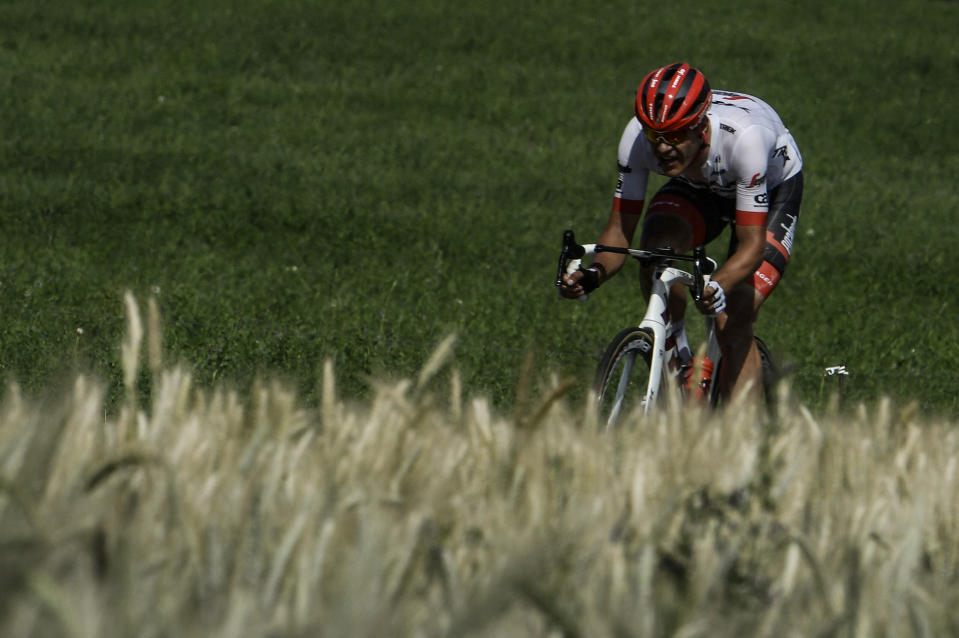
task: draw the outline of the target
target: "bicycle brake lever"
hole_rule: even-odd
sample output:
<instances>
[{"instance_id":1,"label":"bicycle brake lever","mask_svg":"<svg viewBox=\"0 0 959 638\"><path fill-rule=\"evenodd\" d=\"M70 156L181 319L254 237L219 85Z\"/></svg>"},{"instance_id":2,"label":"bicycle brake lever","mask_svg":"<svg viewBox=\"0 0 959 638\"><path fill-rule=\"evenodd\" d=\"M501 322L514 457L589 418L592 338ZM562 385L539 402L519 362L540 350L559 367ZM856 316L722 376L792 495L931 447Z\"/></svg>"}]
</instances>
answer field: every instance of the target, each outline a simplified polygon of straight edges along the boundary
<instances>
[{"instance_id":1,"label":"bicycle brake lever","mask_svg":"<svg viewBox=\"0 0 959 638\"><path fill-rule=\"evenodd\" d=\"M694 247L694 260L693 264L694 276L694 300L698 303L702 301L705 286L704 281L704 276L712 273L712 264L707 261L705 255L705 249L702 245Z\"/></svg>"},{"instance_id":2,"label":"bicycle brake lever","mask_svg":"<svg viewBox=\"0 0 959 638\"><path fill-rule=\"evenodd\" d=\"M562 278L566 271L570 261L573 259L578 259L584 256L585 250L582 246L577 244L572 230L565 230L563 237L563 244L559 261L555 283L558 288L562 285Z\"/></svg>"},{"instance_id":3,"label":"bicycle brake lever","mask_svg":"<svg viewBox=\"0 0 959 638\"><path fill-rule=\"evenodd\" d=\"M555 281L555 286L559 288L562 284L562 278L569 261L569 245L572 234L572 230L565 230L563 238L563 242L559 259Z\"/></svg>"},{"instance_id":4,"label":"bicycle brake lever","mask_svg":"<svg viewBox=\"0 0 959 638\"><path fill-rule=\"evenodd\" d=\"M564 231L564 249L568 251L570 256L575 259L582 258L585 254L585 250L583 246L576 243L573 231L571 230Z\"/></svg>"}]
</instances>

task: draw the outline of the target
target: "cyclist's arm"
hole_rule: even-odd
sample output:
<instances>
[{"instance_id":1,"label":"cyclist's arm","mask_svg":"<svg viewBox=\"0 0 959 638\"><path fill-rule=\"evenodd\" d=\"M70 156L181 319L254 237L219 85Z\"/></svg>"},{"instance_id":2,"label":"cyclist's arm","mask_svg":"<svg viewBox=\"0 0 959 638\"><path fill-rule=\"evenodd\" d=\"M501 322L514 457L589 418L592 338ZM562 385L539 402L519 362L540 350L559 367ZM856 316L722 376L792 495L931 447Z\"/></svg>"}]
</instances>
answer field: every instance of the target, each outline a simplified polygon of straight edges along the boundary
<instances>
[{"instance_id":1,"label":"cyclist's arm","mask_svg":"<svg viewBox=\"0 0 959 638\"><path fill-rule=\"evenodd\" d=\"M596 242L604 245L627 248L631 245L640 219L643 205L643 201L633 201L628 207L622 206L620 202L613 206L607 225ZM600 282L604 281L613 275L621 269L626 259L625 255L614 253L600 253L594 257L593 264L598 264L601 271ZM622 208L627 208L626 212Z\"/></svg>"},{"instance_id":2,"label":"cyclist's arm","mask_svg":"<svg viewBox=\"0 0 959 638\"><path fill-rule=\"evenodd\" d=\"M739 283L748 280L760 265L764 256L766 230L764 225L741 226L737 224L735 228L738 244L735 252L711 278L719 284L725 291L729 291Z\"/></svg>"},{"instance_id":3,"label":"cyclist's arm","mask_svg":"<svg viewBox=\"0 0 959 638\"><path fill-rule=\"evenodd\" d=\"M640 134L641 126L637 118L631 118L627 124L619 143L617 156L618 180L608 223L596 243L623 248L630 247L643 212L645 196L649 173L649 166L655 162L650 146ZM612 276L621 269L626 259L624 255L612 253L599 253L592 262L598 266L601 272L600 283Z\"/></svg>"},{"instance_id":4,"label":"cyclist's arm","mask_svg":"<svg viewBox=\"0 0 959 638\"><path fill-rule=\"evenodd\" d=\"M611 246L629 248L642 214L649 171L648 167L653 161L649 147L642 139L638 141L641 127L637 118L631 118L625 128L619 143L617 158L619 177L609 218L605 228L596 243ZM614 253L601 253L594 256L592 263L587 268L594 268L598 276L597 284L602 284L622 268L626 256ZM560 289L563 296L574 297L583 293L579 283L583 276L580 271L564 277L564 287Z\"/></svg>"}]
</instances>

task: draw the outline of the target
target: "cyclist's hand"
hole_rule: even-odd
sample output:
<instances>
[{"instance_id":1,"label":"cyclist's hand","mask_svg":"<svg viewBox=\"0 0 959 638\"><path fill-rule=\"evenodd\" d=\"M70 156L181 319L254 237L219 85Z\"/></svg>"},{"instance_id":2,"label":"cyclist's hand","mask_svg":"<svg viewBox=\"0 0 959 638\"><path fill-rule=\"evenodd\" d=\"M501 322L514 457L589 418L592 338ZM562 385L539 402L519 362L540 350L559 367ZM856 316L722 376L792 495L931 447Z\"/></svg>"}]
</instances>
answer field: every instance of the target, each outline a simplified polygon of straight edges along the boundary
<instances>
[{"instance_id":1,"label":"cyclist's hand","mask_svg":"<svg viewBox=\"0 0 959 638\"><path fill-rule=\"evenodd\" d=\"M725 311L727 305L725 292L719 283L715 281L710 281L705 288L701 302L698 304L701 311L707 314L714 315L718 315Z\"/></svg>"},{"instance_id":2,"label":"cyclist's hand","mask_svg":"<svg viewBox=\"0 0 959 638\"><path fill-rule=\"evenodd\" d=\"M566 298L574 299L591 292L599 286L599 273L594 269L586 269L580 268L571 274L564 274L560 288L560 295Z\"/></svg>"}]
</instances>

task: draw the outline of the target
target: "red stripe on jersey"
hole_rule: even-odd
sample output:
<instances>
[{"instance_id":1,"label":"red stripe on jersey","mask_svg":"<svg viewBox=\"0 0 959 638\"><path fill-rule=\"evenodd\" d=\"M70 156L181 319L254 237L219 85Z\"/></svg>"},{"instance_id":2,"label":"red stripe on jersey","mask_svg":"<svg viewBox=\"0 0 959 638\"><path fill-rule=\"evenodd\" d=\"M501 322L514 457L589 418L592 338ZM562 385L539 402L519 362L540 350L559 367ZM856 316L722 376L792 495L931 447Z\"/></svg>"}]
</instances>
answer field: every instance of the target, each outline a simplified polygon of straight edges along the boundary
<instances>
[{"instance_id":1,"label":"red stripe on jersey","mask_svg":"<svg viewBox=\"0 0 959 638\"><path fill-rule=\"evenodd\" d=\"M760 211L748 211L736 210L735 216L736 226L766 226L767 213Z\"/></svg>"},{"instance_id":2,"label":"red stripe on jersey","mask_svg":"<svg viewBox=\"0 0 959 638\"><path fill-rule=\"evenodd\" d=\"M788 262L790 255L787 249L776 239L774 235L771 231L767 231L766 235L766 239L767 243L775 248Z\"/></svg>"},{"instance_id":3,"label":"red stripe on jersey","mask_svg":"<svg viewBox=\"0 0 959 638\"><path fill-rule=\"evenodd\" d=\"M643 210L644 200L639 200L623 199L618 197L614 197L613 210L622 214L631 215L641 215Z\"/></svg>"},{"instance_id":4,"label":"red stripe on jersey","mask_svg":"<svg viewBox=\"0 0 959 638\"><path fill-rule=\"evenodd\" d=\"M753 276L753 287L765 300L779 282L781 275L769 262L764 261L756 271Z\"/></svg>"}]
</instances>

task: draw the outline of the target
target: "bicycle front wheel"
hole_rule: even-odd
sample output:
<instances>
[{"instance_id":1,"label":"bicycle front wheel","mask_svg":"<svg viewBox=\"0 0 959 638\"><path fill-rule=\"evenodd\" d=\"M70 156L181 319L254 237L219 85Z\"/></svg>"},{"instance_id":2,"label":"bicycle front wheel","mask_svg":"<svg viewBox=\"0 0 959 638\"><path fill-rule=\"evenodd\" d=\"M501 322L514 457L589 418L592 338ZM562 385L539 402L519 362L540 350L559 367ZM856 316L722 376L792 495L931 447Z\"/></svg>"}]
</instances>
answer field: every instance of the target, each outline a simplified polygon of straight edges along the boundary
<instances>
[{"instance_id":1,"label":"bicycle front wheel","mask_svg":"<svg viewBox=\"0 0 959 638\"><path fill-rule=\"evenodd\" d=\"M608 346L597 371L594 383L601 426L606 430L612 428L622 416L639 406L645 409L646 395L650 379L650 362L653 350L653 335L647 330L632 326L620 332Z\"/></svg>"}]
</instances>

